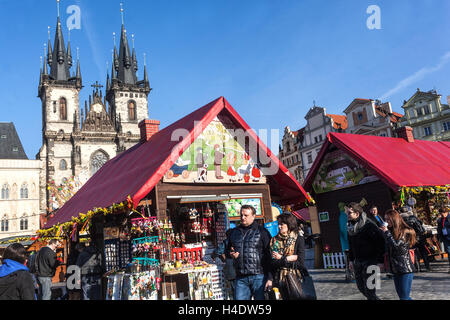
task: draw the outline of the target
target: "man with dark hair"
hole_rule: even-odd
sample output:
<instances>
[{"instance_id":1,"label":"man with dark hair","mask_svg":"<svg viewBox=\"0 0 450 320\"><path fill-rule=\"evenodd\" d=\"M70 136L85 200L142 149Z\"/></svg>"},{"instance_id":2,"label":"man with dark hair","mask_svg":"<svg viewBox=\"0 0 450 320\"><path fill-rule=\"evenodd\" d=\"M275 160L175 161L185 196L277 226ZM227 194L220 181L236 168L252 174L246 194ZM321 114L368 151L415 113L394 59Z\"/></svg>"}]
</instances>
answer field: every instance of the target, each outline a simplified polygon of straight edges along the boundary
<instances>
[{"instance_id":1,"label":"man with dark hair","mask_svg":"<svg viewBox=\"0 0 450 320\"><path fill-rule=\"evenodd\" d=\"M368 217L379 227L380 227L384 224L384 220L379 216L378 211L378 207L374 205L373 204L370 208Z\"/></svg>"},{"instance_id":2,"label":"man with dark hair","mask_svg":"<svg viewBox=\"0 0 450 320\"><path fill-rule=\"evenodd\" d=\"M225 252L226 256L234 259L234 266L236 271L235 292L235 300L251 300L252 296L257 300L264 300L264 290L272 279L271 268L271 260L270 245L271 235L264 227L259 225L255 220L256 216L256 210L253 206L243 205L240 210L241 218L241 222L239 226L231 231Z\"/></svg>"},{"instance_id":3,"label":"man with dark hair","mask_svg":"<svg viewBox=\"0 0 450 320\"><path fill-rule=\"evenodd\" d=\"M367 281L370 275L368 268L379 263L383 262L385 247L385 242L384 237L381 231L374 222L367 218L367 216L360 204L356 203L351 203L344 208L348 218L348 229L349 251L349 269L355 273L355 277L359 291L369 300L379 300L376 294L376 289L368 287Z\"/></svg>"},{"instance_id":4,"label":"man with dark hair","mask_svg":"<svg viewBox=\"0 0 450 320\"><path fill-rule=\"evenodd\" d=\"M37 278L39 285L39 296L41 300L51 300L51 291L52 279L56 272L56 270L60 263L57 259L56 249L58 248L60 244L58 240L52 238L49 242L48 246L41 248L37 254L36 258L36 266Z\"/></svg>"},{"instance_id":5,"label":"man with dark hair","mask_svg":"<svg viewBox=\"0 0 450 320\"><path fill-rule=\"evenodd\" d=\"M33 279L28 269L25 265L27 258L26 249L20 243L14 243L7 247L3 255L2 264L0 267L0 300L36 300L35 295L35 291Z\"/></svg>"}]
</instances>

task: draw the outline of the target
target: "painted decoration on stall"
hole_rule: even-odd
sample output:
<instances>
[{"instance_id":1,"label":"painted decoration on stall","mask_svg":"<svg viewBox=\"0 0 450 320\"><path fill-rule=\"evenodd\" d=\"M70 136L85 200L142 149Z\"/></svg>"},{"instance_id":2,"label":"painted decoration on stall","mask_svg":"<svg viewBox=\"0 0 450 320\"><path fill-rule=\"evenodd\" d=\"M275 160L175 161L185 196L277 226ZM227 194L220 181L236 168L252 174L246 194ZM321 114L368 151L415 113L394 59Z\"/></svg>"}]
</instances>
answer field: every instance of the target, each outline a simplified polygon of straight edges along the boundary
<instances>
[{"instance_id":1,"label":"painted decoration on stall","mask_svg":"<svg viewBox=\"0 0 450 320\"><path fill-rule=\"evenodd\" d=\"M256 216L263 216L261 202L261 198L251 198L253 199L247 198L248 199L243 198L245 199L232 199L223 201L226 207L228 212L228 216L231 218L236 218L240 217L240 210L243 205L249 205L253 206L256 210Z\"/></svg>"},{"instance_id":2,"label":"painted decoration on stall","mask_svg":"<svg viewBox=\"0 0 450 320\"><path fill-rule=\"evenodd\" d=\"M313 185L314 191L318 194L368 183L379 180L377 176L373 175L369 170L362 166L341 150L337 150L326 154L326 155L316 176Z\"/></svg>"},{"instance_id":3,"label":"painted decoration on stall","mask_svg":"<svg viewBox=\"0 0 450 320\"><path fill-rule=\"evenodd\" d=\"M266 179L263 174L258 164L235 139L239 132L234 130L229 124L229 129L216 117L206 128L191 145L178 159L164 177L164 182L177 183L231 183L262 184L266 183Z\"/></svg>"}]
</instances>

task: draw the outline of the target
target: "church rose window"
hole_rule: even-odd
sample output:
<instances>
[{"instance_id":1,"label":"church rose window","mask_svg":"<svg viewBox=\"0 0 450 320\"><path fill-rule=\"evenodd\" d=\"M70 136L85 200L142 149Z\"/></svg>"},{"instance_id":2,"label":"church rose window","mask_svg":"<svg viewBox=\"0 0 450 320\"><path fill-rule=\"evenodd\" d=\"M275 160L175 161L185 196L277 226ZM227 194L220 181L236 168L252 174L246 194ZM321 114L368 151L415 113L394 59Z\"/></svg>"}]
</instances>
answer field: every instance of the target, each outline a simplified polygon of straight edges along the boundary
<instances>
[{"instance_id":1,"label":"church rose window","mask_svg":"<svg viewBox=\"0 0 450 320\"><path fill-rule=\"evenodd\" d=\"M93 175L109 160L107 155L101 151L98 151L92 156L91 161L91 175Z\"/></svg>"}]
</instances>

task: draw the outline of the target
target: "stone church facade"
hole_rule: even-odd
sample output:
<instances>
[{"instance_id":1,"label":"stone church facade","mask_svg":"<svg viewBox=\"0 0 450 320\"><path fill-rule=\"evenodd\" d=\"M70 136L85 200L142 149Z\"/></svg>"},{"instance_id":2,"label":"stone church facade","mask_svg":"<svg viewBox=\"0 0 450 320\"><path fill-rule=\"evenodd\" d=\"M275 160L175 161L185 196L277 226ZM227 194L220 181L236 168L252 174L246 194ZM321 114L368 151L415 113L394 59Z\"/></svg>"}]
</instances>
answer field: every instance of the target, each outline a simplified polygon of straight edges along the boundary
<instances>
[{"instance_id":1,"label":"stone church facade","mask_svg":"<svg viewBox=\"0 0 450 320\"><path fill-rule=\"evenodd\" d=\"M41 214L56 210L60 205L48 185L63 185L75 177L78 185L82 185L99 170L102 165L122 152L138 143L140 139L140 130L138 124L149 117L148 106L148 96L151 90L145 65L144 68L144 79L139 81L137 77L138 65L134 48L130 49L125 27L122 23L119 51L115 45L111 74L107 76L105 95L101 90L102 86L97 83L91 86L93 90L88 100L81 104L79 96L83 86L79 56L76 67L72 65L72 57L70 40L66 48L59 16L58 16L54 43L48 42L48 52L43 62L38 89L38 95L42 103L42 145L36 157L43 165L40 175L39 197Z\"/></svg>"}]
</instances>

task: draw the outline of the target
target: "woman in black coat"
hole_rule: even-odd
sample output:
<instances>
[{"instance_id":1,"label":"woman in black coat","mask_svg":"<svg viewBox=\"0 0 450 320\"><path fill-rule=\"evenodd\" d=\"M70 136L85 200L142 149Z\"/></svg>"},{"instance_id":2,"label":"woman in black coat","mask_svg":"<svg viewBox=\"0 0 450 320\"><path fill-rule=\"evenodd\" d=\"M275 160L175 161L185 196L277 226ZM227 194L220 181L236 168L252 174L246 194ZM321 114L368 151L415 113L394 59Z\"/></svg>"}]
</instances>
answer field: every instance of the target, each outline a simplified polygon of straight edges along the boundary
<instances>
[{"instance_id":1,"label":"woman in black coat","mask_svg":"<svg viewBox=\"0 0 450 320\"><path fill-rule=\"evenodd\" d=\"M0 267L0 300L36 300L34 283L31 274L25 265L27 261L27 253L25 248L19 243L16 243L9 246L4 252L2 260L2 264Z\"/></svg>"},{"instance_id":2,"label":"woman in black coat","mask_svg":"<svg viewBox=\"0 0 450 320\"><path fill-rule=\"evenodd\" d=\"M385 214L385 220L389 227L382 226L381 229L385 235L388 248L388 254L390 270L393 275L395 287L398 295L401 300L411 300L410 294L415 270L414 264L411 258L410 251L416 241L416 236L415 231L406 224L397 211L393 210L388 210Z\"/></svg>"},{"instance_id":3,"label":"woman in black coat","mask_svg":"<svg viewBox=\"0 0 450 320\"><path fill-rule=\"evenodd\" d=\"M271 239L270 245L272 253L272 273L274 276L274 280L275 286L279 288L283 300L287 300L290 298L284 288L281 284L285 275L292 270L296 270L303 278L309 276L307 269L305 266L305 242L303 236L298 232L298 228L296 218L290 214L283 214L277 217L278 222L279 232L276 236Z\"/></svg>"}]
</instances>

